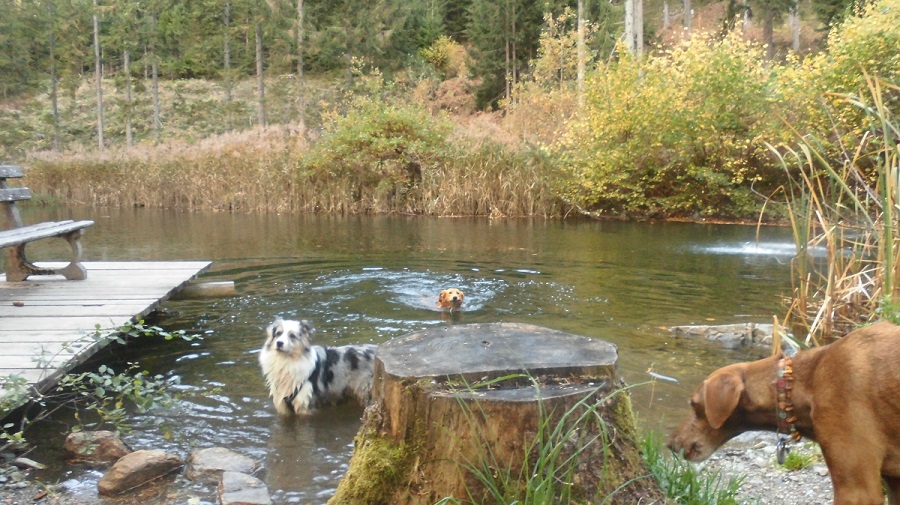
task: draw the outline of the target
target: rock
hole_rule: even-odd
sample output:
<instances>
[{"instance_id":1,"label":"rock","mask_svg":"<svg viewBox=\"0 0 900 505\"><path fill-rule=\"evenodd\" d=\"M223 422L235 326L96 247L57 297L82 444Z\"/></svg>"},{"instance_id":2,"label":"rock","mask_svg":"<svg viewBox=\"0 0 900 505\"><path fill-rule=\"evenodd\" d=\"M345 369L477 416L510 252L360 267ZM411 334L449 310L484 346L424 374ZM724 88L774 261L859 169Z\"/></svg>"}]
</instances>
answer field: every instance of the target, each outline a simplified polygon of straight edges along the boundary
<instances>
[{"instance_id":1,"label":"rock","mask_svg":"<svg viewBox=\"0 0 900 505\"><path fill-rule=\"evenodd\" d=\"M69 457L81 461L96 463L113 463L133 451L112 431L100 431L81 431L70 433L64 443L64 449Z\"/></svg>"},{"instance_id":2,"label":"rock","mask_svg":"<svg viewBox=\"0 0 900 505\"><path fill-rule=\"evenodd\" d=\"M743 323L742 324L674 326L669 328L669 332L677 337L700 338L717 342L728 348L735 349L751 345L764 346L771 345L772 340L773 324Z\"/></svg>"},{"instance_id":3,"label":"rock","mask_svg":"<svg viewBox=\"0 0 900 505\"><path fill-rule=\"evenodd\" d=\"M219 498L221 505L268 505L272 503L268 490L264 483L252 476L237 472L228 471L224 471L220 479L218 488Z\"/></svg>"},{"instance_id":4,"label":"rock","mask_svg":"<svg viewBox=\"0 0 900 505\"><path fill-rule=\"evenodd\" d=\"M98 491L101 496L113 496L143 485L162 477L174 471L183 466L183 461L179 456L158 450L140 450L121 457L98 482Z\"/></svg>"},{"instance_id":5,"label":"rock","mask_svg":"<svg viewBox=\"0 0 900 505\"><path fill-rule=\"evenodd\" d=\"M188 458L185 476L191 480L205 480L214 481L227 471L249 474L257 470L260 466L258 462L248 457L222 447L214 447L193 451Z\"/></svg>"},{"instance_id":6,"label":"rock","mask_svg":"<svg viewBox=\"0 0 900 505\"><path fill-rule=\"evenodd\" d=\"M46 469L46 465L24 457L19 457L12 461L11 464L19 468L26 469L30 469L41 470Z\"/></svg>"}]
</instances>

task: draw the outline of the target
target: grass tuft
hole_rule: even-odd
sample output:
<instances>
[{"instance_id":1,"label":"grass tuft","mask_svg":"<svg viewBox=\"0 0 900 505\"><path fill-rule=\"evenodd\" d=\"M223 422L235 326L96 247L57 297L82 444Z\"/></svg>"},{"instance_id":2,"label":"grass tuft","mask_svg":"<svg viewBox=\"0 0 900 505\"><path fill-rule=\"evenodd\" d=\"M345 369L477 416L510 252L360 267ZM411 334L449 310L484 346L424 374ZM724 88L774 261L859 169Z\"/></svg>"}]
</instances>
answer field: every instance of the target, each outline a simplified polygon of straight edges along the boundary
<instances>
[{"instance_id":1,"label":"grass tuft","mask_svg":"<svg viewBox=\"0 0 900 505\"><path fill-rule=\"evenodd\" d=\"M680 505L738 505L737 494L744 478L732 478L726 479L718 473L704 474L697 470L688 462L664 453L664 446L661 438L656 433L650 433L642 440L642 450L644 458L652 474L668 497Z\"/></svg>"}]
</instances>

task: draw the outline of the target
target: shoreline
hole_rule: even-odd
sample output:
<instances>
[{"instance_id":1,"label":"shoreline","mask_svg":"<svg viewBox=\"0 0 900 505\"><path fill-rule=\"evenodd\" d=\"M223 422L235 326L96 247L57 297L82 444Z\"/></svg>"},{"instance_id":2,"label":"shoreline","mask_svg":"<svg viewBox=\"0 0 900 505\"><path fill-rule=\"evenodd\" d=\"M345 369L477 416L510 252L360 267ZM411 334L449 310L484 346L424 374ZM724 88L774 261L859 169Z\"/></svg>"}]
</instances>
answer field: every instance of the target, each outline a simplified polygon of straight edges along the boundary
<instances>
[{"instance_id":1,"label":"shoreline","mask_svg":"<svg viewBox=\"0 0 900 505\"><path fill-rule=\"evenodd\" d=\"M737 503L802 503L808 505L829 505L834 501L831 480L817 444L806 440L793 444L791 451L812 457L812 464L797 470L787 470L777 464L775 454L776 434L768 432L748 432L727 443L706 461L695 465L703 474L717 474L725 483L731 478L744 478L736 497ZM40 471L21 470L7 463L0 465L0 503L8 505L44 504L63 505L88 505L105 502L103 498L73 492L69 489L71 482L48 484L40 481ZM154 486L147 486L144 490L112 499L117 503L132 503L154 494ZM197 503L217 503L217 497L213 494Z\"/></svg>"}]
</instances>

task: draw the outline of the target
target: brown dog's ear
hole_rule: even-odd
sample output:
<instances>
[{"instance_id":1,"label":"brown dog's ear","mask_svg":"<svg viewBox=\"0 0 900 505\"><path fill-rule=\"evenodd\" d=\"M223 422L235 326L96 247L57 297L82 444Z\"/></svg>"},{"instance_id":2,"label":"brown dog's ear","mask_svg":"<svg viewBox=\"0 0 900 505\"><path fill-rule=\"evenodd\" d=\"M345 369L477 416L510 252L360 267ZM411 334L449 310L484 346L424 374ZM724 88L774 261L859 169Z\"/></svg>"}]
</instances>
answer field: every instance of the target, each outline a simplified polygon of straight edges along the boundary
<instances>
[{"instance_id":1,"label":"brown dog's ear","mask_svg":"<svg viewBox=\"0 0 900 505\"><path fill-rule=\"evenodd\" d=\"M441 291L439 294L439 296L436 304L437 306L441 306L446 296L446 292L445 291Z\"/></svg>"},{"instance_id":2,"label":"brown dog's ear","mask_svg":"<svg viewBox=\"0 0 900 505\"><path fill-rule=\"evenodd\" d=\"M713 429L719 429L731 415L737 406L744 387L743 380L735 373L722 373L713 376L704 381L704 398L705 414L707 421Z\"/></svg>"}]
</instances>

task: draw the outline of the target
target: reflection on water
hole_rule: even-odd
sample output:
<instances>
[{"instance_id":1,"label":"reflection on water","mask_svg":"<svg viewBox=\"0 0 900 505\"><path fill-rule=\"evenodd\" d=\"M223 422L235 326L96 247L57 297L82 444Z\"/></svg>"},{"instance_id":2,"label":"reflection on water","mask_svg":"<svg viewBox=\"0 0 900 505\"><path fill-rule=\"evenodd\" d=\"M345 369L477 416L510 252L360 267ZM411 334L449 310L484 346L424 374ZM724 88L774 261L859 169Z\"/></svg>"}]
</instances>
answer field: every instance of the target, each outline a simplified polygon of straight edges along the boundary
<instances>
[{"instance_id":1,"label":"reflection on water","mask_svg":"<svg viewBox=\"0 0 900 505\"><path fill-rule=\"evenodd\" d=\"M186 455L191 449L223 445L264 462L263 477L278 503L325 503L347 466L361 411L352 406L321 412L310 418L286 422L275 417L256 361L265 326L276 316L308 319L317 327L316 340L322 344L377 343L434 325L504 321L530 323L610 341L618 346L620 372L630 384L646 383L633 389L634 403L644 427L668 431L683 414L689 393L716 366L757 356L750 352L727 351L696 342L671 339L664 328L673 325L767 321L780 312L780 297L788 291L790 231L776 228L763 229L760 247L745 252L744 245L755 242L756 228L676 223L623 223L580 221L441 219L409 217L260 216L221 214L191 214L150 210L28 209L28 222L54 217L90 218L98 222L85 236L86 260L161 260L206 259L215 261L206 280L235 280L238 298L168 302L165 306L177 314L161 323L169 329L186 329L206 335L201 343L144 343L115 351L114 361L138 360L152 372L178 375L184 385L184 399L174 408L131 417L135 428L125 439L135 448L164 448ZM51 462L47 480L96 481L97 473L55 462L54 444L45 444L36 458ZM459 321L447 321L434 307L439 290L456 286L466 293L465 305ZM216 502L208 485L176 486L182 502ZM62 418L39 428L32 436L59 441L67 429ZM651 382L650 372L679 380Z\"/></svg>"}]
</instances>

